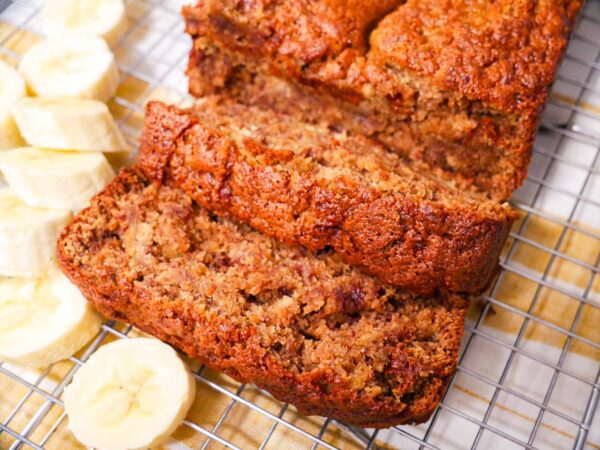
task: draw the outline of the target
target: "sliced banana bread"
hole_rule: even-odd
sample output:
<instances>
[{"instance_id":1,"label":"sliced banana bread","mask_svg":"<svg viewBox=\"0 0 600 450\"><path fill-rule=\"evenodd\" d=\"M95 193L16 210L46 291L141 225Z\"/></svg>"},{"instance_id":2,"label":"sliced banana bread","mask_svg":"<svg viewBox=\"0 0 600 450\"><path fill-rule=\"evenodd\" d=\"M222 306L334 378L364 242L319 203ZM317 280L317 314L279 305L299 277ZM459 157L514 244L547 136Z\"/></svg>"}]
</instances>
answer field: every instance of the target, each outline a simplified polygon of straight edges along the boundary
<instances>
[{"instance_id":1,"label":"sliced banana bread","mask_svg":"<svg viewBox=\"0 0 600 450\"><path fill-rule=\"evenodd\" d=\"M331 251L312 253L302 247L286 245L232 221L216 217L192 201L182 190L150 181L139 169L125 170L90 203L63 232L58 244L58 259L63 270L100 312L110 319L123 319L241 382L253 382L282 401L293 403L301 413L323 415L359 426L384 427L402 423L425 421L431 415L456 367L467 301L455 295L420 298L386 285L345 264Z\"/></svg>"},{"instance_id":2,"label":"sliced banana bread","mask_svg":"<svg viewBox=\"0 0 600 450\"><path fill-rule=\"evenodd\" d=\"M156 102L148 104L140 152L140 163L155 180L166 181L181 188L197 202L218 214L228 214L264 233L290 244L301 244L314 251L331 247L341 254L346 262L358 266L387 283L429 296L438 290L467 293L478 293L486 288L496 269L501 249L516 215L511 209L484 197L467 194L413 171L403 164L399 157L372 140L358 135L351 136L318 126L302 124L292 117L235 103L225 98L210 97L186 111Z\"/></svg>"},{"instance_id":3,"label":"sliced banana bread","mask_svg":"<svg viewBox=\"0 0 600 450\"><path fill-rule=\"evenodd\" d=\"M196 95L226 91L242 100L255 103L271 96L270 103L282 111L294 110L308 121L326 121L349 130L368 133L393 148L420 168L431 168L463 187L472 186L500 200L506 199L525 179L537 123L582 0L388 0L376 2L368 0L302 2L285 0L201 0L196 6L183 8L187 29L194 42L189 63L190 92ZM294 100L273 97L274 77L289 81Z\"/></svg>"}]
</instances>

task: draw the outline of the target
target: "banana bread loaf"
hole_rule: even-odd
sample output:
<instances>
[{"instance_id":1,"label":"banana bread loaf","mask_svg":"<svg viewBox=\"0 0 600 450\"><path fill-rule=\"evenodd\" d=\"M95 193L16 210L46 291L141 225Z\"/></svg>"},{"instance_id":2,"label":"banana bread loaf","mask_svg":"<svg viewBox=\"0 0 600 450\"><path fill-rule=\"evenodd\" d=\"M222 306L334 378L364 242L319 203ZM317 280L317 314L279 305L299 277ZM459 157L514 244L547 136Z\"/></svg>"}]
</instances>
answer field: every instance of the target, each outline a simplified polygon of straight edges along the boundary
<instances>
[{"instance_id":1,"label":"banana bread loaf","mask_svg":"<svg viewBox=\"0 0 600 450\"><path fill-rule=\"evenodd\" d=\"M506 200L525 178L538 120L582 0L484 0L385 0L377 2L365 0L319 0L308 2L284 0L203 0L193 7L185 7L183 12L193 43L188 69L190 92L197 96L225 91L242 101L256 104L265 101L283 113L293 111L305 121L325 121L333 126L369 134L397 151L418 168L432 170L463 188L473 187L499 200ZM286 97L277 98L280 79L287 80Z\"/></svg>"},{"instance_id":2,"label":"banana bread loaf","mask_svg":"<svg viewBox=\"0 0 600 450\"><path fill-rule=\"evenodd\" d=\"M63 232L58 244L58 259L63 271L105 317L126 321L242 382L251 382L271 392L277 399L294 404L301 413L324 415L359 426L384 427L402 423L425 421L435 408L456 366L467 300L455 295L419 298L380 282L345 264L331 251L312 253L301 247L288 246L232 221L216 217L192 201L182 190L151 181L137 168L122 171Z\"/></svg>"},{"instance_id":3,"label":"banana bread loaf","mask_svg":"<svg viewBox=\"0 0 600 450\"><path fill-rule=\"evenodd\" d=\"M139 162L154 179L173 183L206 208L220 215L228 214L264 233L290 244L301 244L315 251L331 247L341 254L346 262L357 266L388 283L424 295L431 295L437 290L466 293L478 293L486 288L496 269L501 249L516 215L510 208L480 196L466 194L407 168L397 155L371 140L358 135L351 136L314 125L302 124L288 116L235 103L225 98L210 97L185 111L157 102L148 104Z\"/></svg>"}]
</instances>

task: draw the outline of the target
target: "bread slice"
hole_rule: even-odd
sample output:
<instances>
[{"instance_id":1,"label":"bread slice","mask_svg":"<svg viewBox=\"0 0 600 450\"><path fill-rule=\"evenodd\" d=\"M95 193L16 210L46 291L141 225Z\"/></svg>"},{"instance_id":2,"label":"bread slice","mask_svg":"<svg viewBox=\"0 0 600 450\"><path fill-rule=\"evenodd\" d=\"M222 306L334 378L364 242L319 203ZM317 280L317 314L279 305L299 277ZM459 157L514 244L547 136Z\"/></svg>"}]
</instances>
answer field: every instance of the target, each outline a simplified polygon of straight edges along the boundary
<instances>
[{"instance_id":1,"label":"bread slice","mask_svg":"<svg viewBox=\"0 0 600 450\"><path fill-rule=\"evenodd\" d=\"M435 408L456 366L467 301L456 295L419 298L379 282L344 263L331 251L312 253L301 247L286 245L232 221L216 217L192 201L182 190L151 181L137 168L122 171L112 183L92 199L91 206L77 215L58 241L58 257L61 268L100 312L110 319L125 320L217 370L221 370L241 382L254 383L282 401L294 404L302 414L327 416L359 426L384 427L402 423L425 421Z\"/></svg>"},{"instance_id":2,"label":"bread slice","mask_svg":"<svg viewBox=\"0 0 600 450\"><path fill-rule=\"evenodd\" d=\"M398 156L371 140L358 135L350 136L317 126L303 124L290 117L267 110L244 106L223 98L212 97L185 111L156 102L148 104L139 161L155 179L168 181L181 188L197 202L218 214L228 214L264 233L290 244L300 244L316 251L331 247L341 254L346 262L358 266L387 283L429 296L438 290L478 294L487 287L496 270L501 249L516 215L510 208L484 198L463 193L426 176L417 174L404 165Z\"/></svg>"},{"instance_id":3,"label":"bread slice","mask_svg":"<svg viewBox=\"0 0 600 450\"><path fill-rule=\"evenodd\" d=\"M471 1L459 0L386 0L377 2L362 0L297 2L285 0L260 1L204 0L183 9L188 31L194 41L188 71L190 92L196 96L224 92L254 104L266 100L280 111L294 111L305 120L326 121L354 132L367 133L393 148L418 167L432 169L463 187L472 186L499 200L505 200L525 179L537 124L576 15L583 2L579 0L536 1L522 0ZM275 78L286 81L292 96L278 98L274 95Z\"/></svg>"}]
</instances>

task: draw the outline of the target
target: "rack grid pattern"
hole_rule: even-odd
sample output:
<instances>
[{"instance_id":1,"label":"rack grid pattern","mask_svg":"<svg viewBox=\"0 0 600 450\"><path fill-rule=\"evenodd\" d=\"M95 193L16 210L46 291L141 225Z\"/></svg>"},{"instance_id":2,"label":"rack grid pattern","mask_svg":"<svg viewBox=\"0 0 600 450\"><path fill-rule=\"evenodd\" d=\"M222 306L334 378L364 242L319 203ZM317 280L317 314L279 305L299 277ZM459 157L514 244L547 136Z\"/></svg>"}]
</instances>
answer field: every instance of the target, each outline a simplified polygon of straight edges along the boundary
<instances>
[{"instance_id":1,"label":"rack grid pattern","mask_svg":"<svg viewBox=\"0 0 600 450\"><path fill-rule=\"evenodd\" d=\"M502 269L493 286L478 304L468 321L457 373L489 386L491 394L482 417L473 417L448 400L454 381L431 420L417 427L395 427L384 432L395 434L403 446L430 449L444 448L443 441L433 439L442 414L456 415L477 428L470 448L486 448L482 442L504 442L523 448L536 448L536 438L546 414L554 415L575 426L572 449L588 448L588 434L600 400L600 363L593 377L583 375L565 363L574 345L584 346L594 352L600 351L600 340L578 333L586 308L600 309L600 300L594 294L600 262L600 235L596 229L581 225L580 219L584 209L590 217L600 217L600 198L592 193L600 181L600 2L590 1L584 9L557 81L563 89L551 97L534 151L534 162L525 186L517 192L511 203L524 215L514 227L501 261ZM179 11L182 1L129 0L127 5L131 26L115 48L127 93L120 91L110 106L129 141L135 146L139 133L143 106L148 99L158 97L182 104L188 102L184 73L189 43L183 35ZM329 430L338 429L366 448L377 448L381 431L364 430L326 419L321 420L316 432L289 420L291 407L280 403L274 411L258 405L254 397L244 395L254 387L237 384L233 389L202 366L195 373L197 382L227 398L218 420L210 425L187 420L184 425L207 438L202 448L212 447L240 448L221 434L222 428L234 408L253 411L272 422L257 448L278 448L273 437L280 428L301 435L312 448L336 448L327 438ZM61 393L79 367L107 338L126 338L133 329L108 321L100 333L81 356L70 358L71 367L53 390L45 389L44 380L53 371L50 366L32 382L0 363L0 377L8 377L26 388L27 392L7 417L0 417L0 432L12 437L10 449L25 448L43 449L66 418L64 411L42 437L34 433L53 407L62 410ZM42 0L0 0L0 56L17 63L26 45L40 36L39 15ZM491 419L500 397L509 395L536 407L538 412L527 439L518 437ZM543 398L534 398L506 382L518 358L528 358L552 373ZM589 390L579 416L573 417L552 403L552 394L561 376L578 382ZM472 368L468 361L476 340L482 340L507 356L501 373L495 378ZM549 293L568 298L577 304L568 327L538 313L539 304ZM555 360L524 345L532 327L544 327L562 340L560 356ZM531 299L524 307L504 301L501 284L508 277L518 277L532 285ZM485 320L499 311L519 318L520 324L511 341L499 337L484 326ZM553 277L558 262L572 264L587 280L581 289L573 289ZM595 247L593 259L583 259L565 250L565 243L574 233L582 236ZM14 419L34 394L43 398L41 406L24 428L17 431L12 427ZM556 227L556 237L550 244L527 230L541 220ZM556 171L571 170L578 175L571 185L557 182ZM527 256L539 261L534 272L520 262L525 247ZM568 150L579 143L589 150L585 155ZM547 205L560 205L556 211ZM267 393L259 392L259 396L270 397Z\"/></svg>"}]
</instances>

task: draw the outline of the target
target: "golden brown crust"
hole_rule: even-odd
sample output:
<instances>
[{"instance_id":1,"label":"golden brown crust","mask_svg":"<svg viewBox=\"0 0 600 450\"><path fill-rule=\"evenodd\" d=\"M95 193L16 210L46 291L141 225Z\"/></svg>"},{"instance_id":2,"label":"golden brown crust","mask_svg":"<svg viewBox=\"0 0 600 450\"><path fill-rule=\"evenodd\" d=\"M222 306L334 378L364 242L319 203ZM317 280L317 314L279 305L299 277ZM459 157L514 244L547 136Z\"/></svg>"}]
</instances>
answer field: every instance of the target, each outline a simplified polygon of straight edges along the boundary
<instances>
[{"instance_id":1,"label":"golden brown crust","mask_svg":"<svg viewBox=\"0 0 600 450\"><path fill-rule=\"evenodd\" d=\"M299 124L271 112L261 111L228 102L219 107L220 99L200 105L193 111L184 111L154 101L147 106L145 127L140 150L140 164L153 178L174 183L205 207L220 214L230 214L260 231L290 244L300 244L317 251L331 245L350 264L357 265L388 283L425 295L439 290L454 292L478 293L485 289L495 272L500 251L516 215L510 208L482 198L474 198L411 171L402 164L397 157L364 138L348 137L342 142L334 138L333 132ZM289 135L295 150L268 143L268 139L281 140L284 135ZM226 121L234 121L235 132L225 132ZM251 121L251 129L243 130L243 124Z\"/></svg>"},{"instance_id":2,"label":"golden brown crust","mask_svg":"<svg viewBox=\"0 0 600 450\"><path fill-rule=\"evenodd\" d=\"M480 101L495 110L510 113L517 111L537 112L544 103L547 90L552 81L577 13L581 6L581 0L506 0L492 1L458 0L389 0L382 2L359 0L348 2L325 0L313 2L295 2L284 0L254 0L241 2L237 0L204 0L195 7L184 7L189 33L193 35L207 34L240 49L267 57L290 75L332 84L363 97L365 85L382 95L392 95L403 90L402 82L393 76L394 70L410 70L441 90L456 92L471 100ZM219 36L211 30L219 30Z\"/></svg>"},{"instance_id":3,"label":"golden brown crust","mask_svg":"<svg viewBox=\"0 0 600 450\"><path fill-rule=\"evenodd\" d=\"M60 237L57 250L61 268L100 312L111 319L125 320L237 380L254 383L281 400L295 405L301 413L323 415L359 426L386 427L402 423L426 421L440 399L456 365L467 301L459 296L417 298L383 284L340 262L333 254L314 255L300 247L289 247L234 222L214 217L191 201L181 190L150 182L139 169L126 170L91 201L91 206L79 214Z\"/></svg>"},{"instance_id":4,"label":"golden brown crust","mask_svg":"<svg viewBox=\"0 0 600 450\"><path fill-rule=\"evenodd\" d=\"M462 0L409 0L406 4L387 16L372 34L371 48L378 65L393 64L413 71L441 89L459 92L467 98L479 100L499 111L510 113L517 111L537 114L544 104L549 87L552 83L577 13L583 3L579 0L510 0L488 1Z\"/></svg>"},{"instance_id":5,"label":"golden brown crust","mask_svg":"<svg viewBox=\"0 0 600 450\"><path fill-rule=\"evenodd\" d=\"M439 171L459 185L473 186L500 201L506 200L525 178L538 121L581 1L507 0L488 2L469 0L420 0L373 2L357 1L349 8L346 2L323 0L308 3L283 0L207 0L183 9L187 28L194 41L189 63L190 91L194 96L229 89L239 74L245 72L252 83L254 75L274 75L290 81L301 88L308 86L318 95L351 114L341 124L349 130L374 136L420 166ZM486 169L481 168L490 160L499 162Z\"/></svg>"}]
</instances>

